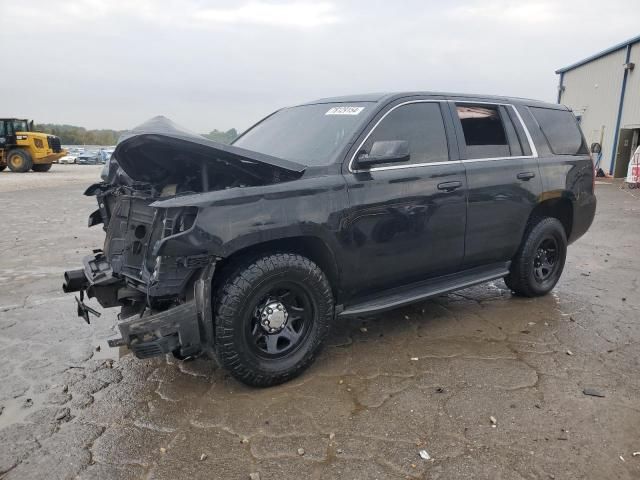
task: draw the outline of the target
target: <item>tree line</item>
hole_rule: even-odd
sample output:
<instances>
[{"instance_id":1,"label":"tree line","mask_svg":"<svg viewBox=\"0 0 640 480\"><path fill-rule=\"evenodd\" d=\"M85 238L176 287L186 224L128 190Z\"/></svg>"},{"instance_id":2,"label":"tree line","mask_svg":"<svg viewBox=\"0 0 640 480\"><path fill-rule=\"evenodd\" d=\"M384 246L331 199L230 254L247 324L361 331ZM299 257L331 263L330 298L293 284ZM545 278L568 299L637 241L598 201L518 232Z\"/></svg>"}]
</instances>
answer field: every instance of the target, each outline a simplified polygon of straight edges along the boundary
<instances>
[{"instance_id":1,"label":"tree line","mask_svg":"<svg viewBox=\"0 0 640 480\"><path fill-rule=\"evenodd\" d=\"M217 142L225 144L229 144L238 136L238 132L235 128L231 128L225 132L214 129L214 130L207 134L203 134L203 136Z\"/></svg>"},{"instance_id":2,"label":"tree line","mask_svg":"<svg viewBox=\"0 0 640 480\"><path fill-rule=\"evenodd\" d=\"M109 129L89 130L82 127L69 125L47 124L36 124L34 127L35 131L54 135L59 137L63 145L105 145L103 146L115 145L119 136L123 132Z\"/></svg>"},{"instance_id":3,"label":"tree line","mask_svg":"<svg viewBox=\"0 0 640 480\"><path fill-rule=\"evenodd\" d=\"M34 127L35 131L54 135L59 137L63 145L91 145L110 146L116 144L119 137L124 131L113 130L109 129L101 129L89 130L82 127L69 125L51 124L36 124ZM228 144L238 136L238 132L234 127L226 131L213 130L207 134L203 134L203 136L217 142L221 143Z\"/></svg>"}]
</instances>

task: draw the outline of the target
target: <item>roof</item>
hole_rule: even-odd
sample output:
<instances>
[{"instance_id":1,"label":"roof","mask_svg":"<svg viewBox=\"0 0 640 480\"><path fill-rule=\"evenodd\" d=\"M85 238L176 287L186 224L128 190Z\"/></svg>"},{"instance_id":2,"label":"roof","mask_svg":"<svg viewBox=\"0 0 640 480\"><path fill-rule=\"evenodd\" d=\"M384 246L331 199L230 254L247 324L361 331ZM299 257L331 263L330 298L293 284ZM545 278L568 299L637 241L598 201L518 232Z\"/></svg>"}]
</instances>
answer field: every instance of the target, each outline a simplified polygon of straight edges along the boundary
<instances>
[{"instance_id":1,"label":"roof","mask_svg":"<svg viewBox=\"0 0 640 480\"><path fill-rule=\"evenodd\" d=\"M407 91L405 92L387 92L347 95L349 96L328 97L304 103L300 105L308 105L324 103L347 103L366 102L385 103L407 97L420 96L422 97L427 96L451 98L461 97L460 98L500 103L509 103L524 104L534 106L544 106L552 108L558 108L558 104L531 99L517 97L513 97L490 95L442 92L426 91Z\"/></svg>"},{"instance_id":2,"label":"roof","mask_svg":"<svg viewBox=\"0 0 640 480\"><path fill-rule=\"evenodd\" d=\"M559 69L555 71L556 74L560 74L579 67L598 59L625 48L630 45L640 42L640 35L637 36L623 42L617 44L609 48L584 59L580 61L565 67Z\"/></svg>"}]
</instances>

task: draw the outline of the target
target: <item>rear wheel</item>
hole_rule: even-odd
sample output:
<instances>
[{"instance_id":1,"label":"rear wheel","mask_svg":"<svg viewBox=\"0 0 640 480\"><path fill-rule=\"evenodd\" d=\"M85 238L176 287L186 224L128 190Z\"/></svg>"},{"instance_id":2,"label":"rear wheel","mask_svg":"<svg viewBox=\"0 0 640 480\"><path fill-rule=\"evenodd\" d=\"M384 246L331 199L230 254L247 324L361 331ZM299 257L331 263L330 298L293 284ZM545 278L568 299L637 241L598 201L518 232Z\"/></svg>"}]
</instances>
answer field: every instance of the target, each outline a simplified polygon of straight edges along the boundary
<instances>
[{"instance_id":1,"label":"rear wheel","mask_svg":"<svg viewBox=\"0 0 640 480\"><path fill-rule=\"evenodd\" d=\"M523 243L512 262L509 275L504 278L507 287L517 294L528 297L532 297L545 295L554 288L562 273L566 259L567 241L563 225L555 218L547 217L533 221L529 227Z\"/></svg>"},{"instance_id":2,"label":"rear wheel","mask_svg":"<svg viewBox=\"0 0 640 480\"><path fill-rule=\"evenodd\" d=\"M46 172L50 170L52 166L52 164L35 164L32 166L32 170L35 172Z\"/></svg>"},{"instance_id":3,"label":"rear wheel","mask_svg":"<svg viewBox=\"0 0 640 480\"><path fill-rule=\"evenodd\" d=\"M306 258L295 254L273 254L262 257L251 263L237 268L217 291L215 313L215 348L219 361L239 381L252 386L266 387L278 384L294 378L310 366L328 332L334 309L332 292L326 277L317 265Z\"/></svg>"},{"instance_id":4,"label":"rear wheel","mask_svg":"<svg viewBox=\"0 0 640 480\"><path fill-rule=\"evenodd\" d=\"M11 171L21 173L26 172L31 169L33 164L31 156L28 151L20 149L14 149L9 152L7 156L7 162L8 166Z\"/></svg>"}]
</instances>

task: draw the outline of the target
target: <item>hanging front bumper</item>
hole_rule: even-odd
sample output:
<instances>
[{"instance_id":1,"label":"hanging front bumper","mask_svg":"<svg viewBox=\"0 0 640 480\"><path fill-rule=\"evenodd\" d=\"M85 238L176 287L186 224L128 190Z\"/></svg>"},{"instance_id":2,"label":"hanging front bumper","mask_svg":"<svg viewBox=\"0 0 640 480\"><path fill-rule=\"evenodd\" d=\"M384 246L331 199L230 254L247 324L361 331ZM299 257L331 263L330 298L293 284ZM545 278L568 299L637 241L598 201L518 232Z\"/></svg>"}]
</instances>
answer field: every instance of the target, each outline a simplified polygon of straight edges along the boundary
<instances>
[{"instance_id":1,"label":"hanging front bumper","mask_svg":"<svg viewBox=\"0 0 640 480\"><path fill-rule=\"evenodd\" d=\"M138 358L147 358L172 353L177 353L184 357L195 355L201 351L201 338L196 305L196 301L191 301L151 315L141 317L137 315L121 322L118 325L122 338L109 341L109 345L113 347L123 345L127 345Z\"/></svg>"}]
</instances>

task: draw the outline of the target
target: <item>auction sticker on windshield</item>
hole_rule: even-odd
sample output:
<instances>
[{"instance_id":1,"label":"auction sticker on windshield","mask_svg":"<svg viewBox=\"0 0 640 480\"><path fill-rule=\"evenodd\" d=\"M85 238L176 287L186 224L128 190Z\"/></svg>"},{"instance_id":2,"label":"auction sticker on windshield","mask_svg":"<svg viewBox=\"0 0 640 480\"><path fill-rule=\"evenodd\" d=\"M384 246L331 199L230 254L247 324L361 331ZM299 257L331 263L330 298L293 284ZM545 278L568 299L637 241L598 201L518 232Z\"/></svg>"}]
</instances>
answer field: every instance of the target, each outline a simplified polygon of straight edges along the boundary
<instances>
[{"instance_id":1,"label":"auction sticker on windshield","mask_svg":"<svg viewBox=\"0 0 640 480\"><path fill-rule=\"evenodd\" d=\"M354 106L342 106L338 107L333 107L328 110L324 115L357 115L364 110L364 107Z\"/></svg>"}]
</instances>

